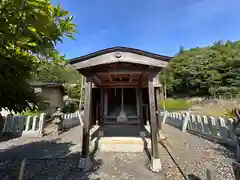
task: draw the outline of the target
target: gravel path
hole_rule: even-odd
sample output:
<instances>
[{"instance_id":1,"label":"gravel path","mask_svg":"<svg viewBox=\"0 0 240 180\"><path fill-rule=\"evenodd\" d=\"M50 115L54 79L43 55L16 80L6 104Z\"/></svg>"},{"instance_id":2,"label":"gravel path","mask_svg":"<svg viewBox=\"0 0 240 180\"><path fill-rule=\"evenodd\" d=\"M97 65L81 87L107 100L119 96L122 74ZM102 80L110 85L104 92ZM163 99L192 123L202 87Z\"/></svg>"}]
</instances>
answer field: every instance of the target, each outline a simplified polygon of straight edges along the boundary
<instances>
[{"instance_id":1,"label":"gravel path","mask_svg":"<svg viewBox=\"0 0 240 180\"><path fill-rule=\"evenodd\" d=\"M168 125L164 125L163 129L167 136L166 142L164 143L176 161L176 162L185 175L186 176L193 179L193 177L198 178L204 180L206 179L206 168L208 168L215 173L216 180L235 180L231 164L233 160L234 154L223 146L219 145L196 136L190 134L186 132L182 132L176 128ZM163 151L163 146L161 149L162 159L162 163L168 180L180 180L184 179L182 174L179 171L177 167L166 151Z\"/></svg>"},{"instance_id":2,"label":"gravel path","mask_svg":"<svg viewBox=\"0 0 240 180\"><path fill-rule=\"evenodd\" d=\"M95 165L93 169L90 173L86 173L80 172L77 166L79 158L80 143L80 127L75 127L57 137L53 137L49 136L38 139L27 139L21 138L0 143L0 180L13 180L17 179L17 175L20 167L22 157L28 157L24 179L33 179L46 180L44 179L73 180L78 179L89 180L93 179L98 180L136 180L145 180L149 179L156 180L163 180L163 173L154 173L150 172L147 166L149 161L145 153L109 153L97 152L95 156ZM164 125L164 132L167 136L166 145L171 154L176 161L175 164L164 147L159 144L164 173L167 180L180 180L184 179L177 166L178 165L185 175L193 179L199 179L206 180L206 168L209 167L216 173L216 180L234 180L231 165L233 155L226 148L193 135L187 133L183 133L177 129L168 125ZM41 158L49 158L47 159L39 159Z\"/></svg>"}]
</instances>

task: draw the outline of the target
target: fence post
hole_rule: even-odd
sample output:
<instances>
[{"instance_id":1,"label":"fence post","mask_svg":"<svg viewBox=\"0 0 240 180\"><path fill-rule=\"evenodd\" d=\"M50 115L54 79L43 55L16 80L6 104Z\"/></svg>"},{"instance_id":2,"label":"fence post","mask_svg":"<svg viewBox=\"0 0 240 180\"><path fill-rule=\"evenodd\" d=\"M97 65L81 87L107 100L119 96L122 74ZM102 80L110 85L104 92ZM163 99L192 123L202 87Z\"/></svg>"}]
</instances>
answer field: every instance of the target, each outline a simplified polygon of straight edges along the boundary
<instances>
[{"instance_id":1,"label":"fence post","mask_svg":"<svg viewBox=\"0 0 240 180\"><path fill-rule=\"evenodd\" d=\"M4 127L2 133L2 134L6 132L9 132L9 123L8 122L10 121L8 120L12 118L12 114L8 114L7 116L3 117L3 118L5 122L4 123Z\"/></svg>"},{"instance_id":2,"label":"fence post","mask_svg":"<svg viewBox=\"0 0 240 180\"><path fill-rule=\"evenodd\" d=\"M35 131L36 130L36 126L37 116L34 116L33 119L32 129L30 130Z\"/></svg>"},{"instance_id":3,"label":"fence post","mask_svg":"<svg viewBox=\"0 0 240 180\"><path fill-rule=\"evenodd\" d=\"M214 172L209 169L207 169L206 172L207 176L207 180L215 180L216 179L215 176Z\"/></svg>"},{"instance_id":4,"label":"fence post","mask_svg":"<svg viewBox=\"0 0 240 180\"><path fill-rule=\"evenodd\" d=\"M166 110L164 113L162 124L165 124L168 114L168 112Z\"/></svg>"},{"instance_id":5,"label":"fence post","mask_svg":"<svg viewBox=\"0 0 240 180\"><path fill-rule=\"evenodd\" d=\"M43 135L43 129L45 121L46 114L45 113L41 113L39 119L40 117L39 122L39 137L42 137Z\"/></svg>"},{"instance_id":6,"label":"fence post","mask_svg":"<svg viewBox=\"0 0 240 180\"><path fill-rule=\"evenodd\" d=\"M181 128L182 132L185 132L186 131L188 122L190 118L190 114L191 113L187 112L186 111L185 116L182 123L182 127Z\"/></svg>"},{"instance_id":7,"label":"fence post","mask_svg":"<svg viewBox=\"0 0 240 180\"><path fill-rule=\"evenodd\" d=\"M29 129L29 125L31 118L31 116L28 116L26 122L25 131L28 131Z\"/></svg>"}]
</instances>

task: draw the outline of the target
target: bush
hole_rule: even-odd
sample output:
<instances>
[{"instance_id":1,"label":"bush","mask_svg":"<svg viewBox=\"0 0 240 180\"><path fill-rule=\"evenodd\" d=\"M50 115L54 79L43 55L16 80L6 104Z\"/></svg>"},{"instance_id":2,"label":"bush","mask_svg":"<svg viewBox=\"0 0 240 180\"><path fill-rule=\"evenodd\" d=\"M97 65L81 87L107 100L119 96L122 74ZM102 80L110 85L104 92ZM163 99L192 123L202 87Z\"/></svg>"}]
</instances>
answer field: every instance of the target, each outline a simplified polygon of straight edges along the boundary
<instances>
[{"instance_id":1,"label":"bush","mask_svg":"<svg viewBox=\"0 0 240 180\"><path fill-rule=\"evenodd\" d=\"M167 99L161 102L161 105L163 108L165 103L165 107L167 111L180 111L187 110L192 107L192 103L191 102L184 99L174 99L171 98Z\"/></svg>"},{"instance_id":2,"label":"bush","mask_svg":"<svg viewBox=\"0 0 240 180\"><path fill-rule=\"evenodd\" d=\"M63 113L73 113L77 111L79 106L79 103L75 101L69 101L65 102L65 103L63 107Z\"/></svg>"},{"instance_id":3,"label":"bush","mask_svg":"<svg viewBox=\"0 0 240 180\"><path fill-rule=\"evenodd\" d=\"M226 117L235 119L236 118L235 109L231 109L233 110L226 110L225 114L223 115Z\"/></svg>"},{"instance_id":4,"label":"bush","mask_svg":"<svg viewBox=\"0 0 240 180\"><path fill-rule=\"evenodd\" d=\"M28 110L24 111L21 113L17 115L28 116L36 116L40 115L40 112L36 110Z\"/></svg>"}]
</instances>

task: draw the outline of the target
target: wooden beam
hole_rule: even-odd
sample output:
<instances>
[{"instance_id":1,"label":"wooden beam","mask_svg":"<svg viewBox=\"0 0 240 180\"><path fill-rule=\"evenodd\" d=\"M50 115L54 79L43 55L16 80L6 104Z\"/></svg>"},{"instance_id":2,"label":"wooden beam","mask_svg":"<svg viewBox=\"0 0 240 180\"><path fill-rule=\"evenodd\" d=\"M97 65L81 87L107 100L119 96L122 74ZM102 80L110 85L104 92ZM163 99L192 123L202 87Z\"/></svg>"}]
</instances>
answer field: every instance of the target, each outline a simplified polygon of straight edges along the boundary
<instances>
[{"instance_id":1,"label":"wooden beam","mask_svg":"<svg viewBox=\"0 0 240 180\"><path fill-rule=\"evenodd\" d=\"M98 75L111 75L109 74L114 75L129 74L140 74L143 72L139 71L124 71L116 72L109 71L105 72L97 72Z\"/></svg>"},{"instance_id":2,"label":"wooden beam","mask_svg":"<svg viewBox=\"0 0 240 180\"><path fill-rule=\"evenodd\" d=\"M149 72L148 66L147 68L146 68L142 71L141 76L139 79L139 85L142 85L143 83L144 77L146 77L146 76Z\"/></svg>"},{"instance_id":3,"label":"wooden beam","mask_svg":"<svg viewBox=\"0 0 240 180\"><path fill-rule=\"evenodd\" d=\"M101 86L102 82L99 78L99 77L95 75L93 76L92 76L95 81L96 81L99 86L100 84Z\"/></svg>"},{"instance_id":4,"label":"wooden beam","mask_svg":"<svg viewBox=\"0 0 240 180\"><path fill-rule=\"evenodd\" d=\"M113 80L111 75L108 75L108 78L111 83Z\"/></svg>"},{"instance_id":5,"label":"wooden beam","mask_svg":"<svg viewBox=\"0 0 240 180\"><path fill-rule=\"evenodd\" d=\"M158 132L157 123L156 111L155 100L155 96L153 83L153 79L154 75L150 73L149 72L148 79L148 85L149 101L150 119L151 136L151 140L152 156L155 159L160 159L160 157L158 145L157 136Z\"/></svg>"},{"instance_id":6,"label":"wooden beam","mask_svg":"<svg viewBox=\"0 0 240 180\"><path fill-rule=\"evenodd\" d=\"M90 69L94 70L94 72L104 73L108 72L112 72L112 73L121 71L130 72L140 72L146 68L146 66L144 65L138 65L140 64L136 65L127 63L123 63L121 64L112 64L100 66L89 68ZM114 65L116 66L113 66Z\"/></svg>"},{"instance_id":7,"label":"wooden beam","mask_svg":"<svg viewBox=\"0 0 240 180\"><path fill-rule=\"evenodd\" d=\"M122 84L124 85L118 84L120 85L115 84L117 85L104 85L100 87L105 88L136 88L137 85L135 84L130 85L126 85Z\"/></svg>"},{"instance_id":8,"label":"wooden beam","mask_svg":"<svg viewBox=\"0 0 240 180\"><path fill-rule=\"evenodd\" d=\"M92 84L90 80L88 79L86 79L85 87L85 91L84 96L85 96L84 107L84 112L83 125L83 129L82 146L82 157L85 158L89 155L89 143L90 139L89 138L90 134L89 134L91 115L91 111L92 93Z\"/></svg>"},{"instance_id":9,"label":"wooden beam","mask_svg":"<svg viewBox=\"0 0 240 180\"><path fill-rule=\"evenodd\" d=\"M132 82L133 76L134 75L130 74L129 82Z\"/></svg>"}]
</instances>

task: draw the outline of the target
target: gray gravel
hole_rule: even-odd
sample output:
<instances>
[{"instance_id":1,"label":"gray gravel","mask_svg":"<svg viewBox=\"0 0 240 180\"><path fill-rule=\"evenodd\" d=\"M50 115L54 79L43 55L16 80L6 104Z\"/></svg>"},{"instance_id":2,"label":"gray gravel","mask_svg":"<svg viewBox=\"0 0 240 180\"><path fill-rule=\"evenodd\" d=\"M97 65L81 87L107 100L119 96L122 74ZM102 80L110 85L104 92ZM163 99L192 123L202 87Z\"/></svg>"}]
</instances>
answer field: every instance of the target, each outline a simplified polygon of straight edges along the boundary
<instances>
[{"instance_id":1,"label":"gray gravel","mask_svg":"<svg viewBox=\"0 0 240 180\"><path fill-rule=\"evenodd\" d=\"M184 179L176 165L170 157L166 150L160 144L161 158L163 166L163 173L151 173L148 168L149 161L145 153L109 153L97 152L94 159L95 165L91 172L87 173L82 172L77 168L80 152L80 127L75 127L69 131L60 135L59 137L45 137L38 139L25 139L21 138L0 143L0 180L15 180L19 171L21 160L24 156L28 158L24 175L24 179L31 179L42 180L46 179L71 180L80 179L89 180L93 179L98 180L122 180L126 179L131 180L149 180L147 179L159 180L163 179L164 174L167 180L179 180ZM204 179L206 179L206 168L209 167L216 173L216 180L234 180L231 164L233 155L230 151L223 147L193 135L187 133L183 133L177 129L168 125L164 125L164 132L167 136L166 145L179 166L186 176Z\"/></svg>"},{"instance_id":2,"label":"gray gravel","mask_svg":"<svg viewBox=\"0 0 240 180\"><path fill-rule=\"evenodd\" d=\"M193 177L197 177L203 180L207 179L206 178L206 168L208 168L215 173L216 180L234 180L234 176L231 163L232 163L234 155L231 151L224 147L220 145L190 134L186 132L182 132L174 127L168 125L164 125L164 132L167 136L166 146L176 161L178 165L186 176ZM178 180L184 179L182 175L175 164L167 153L162 146L161 150L163 167L166 174L168 180Z\"/></svg>"}]
</instances>

